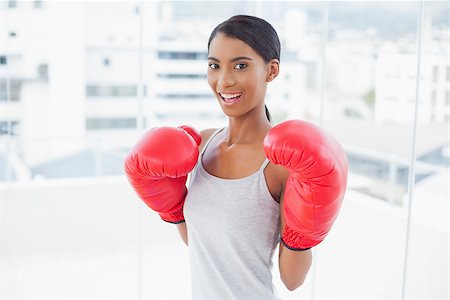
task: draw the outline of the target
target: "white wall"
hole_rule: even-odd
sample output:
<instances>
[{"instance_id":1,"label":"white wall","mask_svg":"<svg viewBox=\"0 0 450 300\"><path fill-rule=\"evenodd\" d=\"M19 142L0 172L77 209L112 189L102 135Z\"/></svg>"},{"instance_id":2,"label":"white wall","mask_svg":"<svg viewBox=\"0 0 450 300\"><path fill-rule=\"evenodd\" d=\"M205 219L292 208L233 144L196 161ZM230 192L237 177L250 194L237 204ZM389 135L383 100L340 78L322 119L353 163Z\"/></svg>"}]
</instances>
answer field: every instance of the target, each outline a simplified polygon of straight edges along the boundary
<instances>
[{"instance_id":1,"label":"white wall","mask_svg":"<svg viewBox=\"0 0 450 300\"><path fill-rule=\"evenodd\" d=\"M74 297L85 299L104 297L111 299L129 299L138 296L139 284L144 299L188 299L190 291L190 276L188 250L181 241L174 226L160 220L157 214L149 210L135 195L124 177L59 180L40 181L26 184L12 183L0 186L0 299L67 299ZM312 293L312 285L315 281L315 299L400 299L406 224L406 211L350 190L347 194L340 214L332 230L325 241L314 249L315 274L311 271L304 285L294 292L289 292L278 278L277 256L275 254L274 281L284 299L307 299ZM418 216L426 203L425 198L422 203L416 202L417 212L413 208L409 258L408 263L406 299L443 300L448 298L448 232L426 223ZM434 218L448 223L448 205L445 201L438 211L433 204L429 209L434 212ZM139 236L142 232L142 259L139 260ZM142 228L140 220L140 208L142 213Z\"/></svg>"}]
</instances>

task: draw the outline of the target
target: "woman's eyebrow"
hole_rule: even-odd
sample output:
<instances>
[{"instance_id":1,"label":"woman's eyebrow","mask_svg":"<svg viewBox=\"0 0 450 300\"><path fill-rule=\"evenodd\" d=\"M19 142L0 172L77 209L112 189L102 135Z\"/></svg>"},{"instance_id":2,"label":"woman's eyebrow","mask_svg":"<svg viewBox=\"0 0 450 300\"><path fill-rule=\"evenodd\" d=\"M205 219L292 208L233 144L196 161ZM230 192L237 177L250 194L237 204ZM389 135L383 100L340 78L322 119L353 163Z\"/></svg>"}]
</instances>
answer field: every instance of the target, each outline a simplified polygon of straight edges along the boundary
<instances>
[{"instance_id":1,"label":"woman's eyebrow","mask_svg":"<svg viewBox=\"0 0 450 300\"><path fill-rule=\"evenodd\" d=\"M243 56L238 56L240 57L236 57L230 60L230 63L235 62L241 60L252 60L251 58Z\"/></svg>"},{"instance_id":2,"label":"woman's eyebrow","mask_svg":"<svg viewBox=\"0 0 450 300\"><path fill-rule=\"evenodd\" d=\"M214 57L208 57L208 60L212 60L218 62L220 62L220 60Z\"/></svg>"},{"instance_id":3,"label":"woman's eyebrow","mask_svg":"<svg viewBox=\"0 0 450 300\"><path fill-rule=\"evenodd\" d=\"M240 57L236 57L230 60L230 64L231 63L241 60L254 60L251 58L243 56L238 56ZM208 57L208 60L212 60L218 62L220 62L220 60L214 57Z\"/></svg>"}]
</instances>

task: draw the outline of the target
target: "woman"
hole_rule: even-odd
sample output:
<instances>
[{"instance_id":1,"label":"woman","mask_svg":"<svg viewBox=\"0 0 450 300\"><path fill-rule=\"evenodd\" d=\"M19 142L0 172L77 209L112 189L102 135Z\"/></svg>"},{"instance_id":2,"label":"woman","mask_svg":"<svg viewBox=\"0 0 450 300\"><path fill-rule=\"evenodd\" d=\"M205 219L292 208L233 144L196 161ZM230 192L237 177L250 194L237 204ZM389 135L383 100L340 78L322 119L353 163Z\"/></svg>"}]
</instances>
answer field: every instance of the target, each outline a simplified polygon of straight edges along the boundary
<instances>
[{"instance_id":1,"label":"woman","mask_svg":"<svg viewBox=\"0 0 450 300\"><path fill-rule=\"evenodd\" d=\"M346 161L342 149L334 139L313 125L300 121L286 122L273 128L270 122L270 116L264 102L267 84L278 76L280 61L280 44L277 34L270 24L257 17L238 15L218 25L211 34L208 44L208 82L229 122L226 128L203 130L200 134L187 125L177 128L162 128L150 130L132 151L127 159L125 167L129 180L141 198L166 221L177 224L182 240L189 246L191 267L193 299L279 299L272 283L272 261L275 250L279 244L279 268L282 281L289 290L296 290L304 281L312 262L311 247L318 244L325 236L338 213L346 181ZM190 176L189 193L185 186L187 175L196 165ZM171 147L160 147L170 143Z\"/></svg>"}]
</instances>

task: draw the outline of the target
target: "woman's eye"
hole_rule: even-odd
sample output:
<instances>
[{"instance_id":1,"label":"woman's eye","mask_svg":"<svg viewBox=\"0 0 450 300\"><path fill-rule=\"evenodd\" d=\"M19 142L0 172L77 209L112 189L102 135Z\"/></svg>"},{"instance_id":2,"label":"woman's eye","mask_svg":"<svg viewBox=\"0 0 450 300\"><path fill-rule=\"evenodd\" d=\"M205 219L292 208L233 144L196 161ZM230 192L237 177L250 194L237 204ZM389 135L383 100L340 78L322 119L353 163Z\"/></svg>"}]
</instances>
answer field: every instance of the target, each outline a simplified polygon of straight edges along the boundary
<instances>
[{"instance_id":1,"label":"woman's eye","mask_svg":"<svg viewBox=\"0 0 450 300\"><path fill-rule=\"evenodd\" d=\"M210 63L209 66L211 69L218 69L219 68L218 64L214 63Z\"/></svg>"},{"instance_id":2,"label":"woman's eye","mask_svg":"<svg viewBox=\"0 0 450 300\"><path fill-rule=\"evenodd\" d=\"M240 63L236 65L235 68L238 69L245 69L247 66L248 65L244 63Z\"/></svg>"}]
</instances>

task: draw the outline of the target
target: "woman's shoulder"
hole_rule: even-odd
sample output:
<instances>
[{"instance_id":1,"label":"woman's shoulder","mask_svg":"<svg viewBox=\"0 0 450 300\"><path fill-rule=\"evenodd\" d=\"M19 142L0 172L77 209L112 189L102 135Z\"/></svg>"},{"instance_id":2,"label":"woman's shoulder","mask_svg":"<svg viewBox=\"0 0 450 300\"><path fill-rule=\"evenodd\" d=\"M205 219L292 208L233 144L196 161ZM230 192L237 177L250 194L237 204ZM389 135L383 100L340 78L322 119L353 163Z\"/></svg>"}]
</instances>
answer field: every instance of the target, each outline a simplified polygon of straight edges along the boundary
<instances>
[{"instance_id":1,"label":"woman's shoulder","mask_svg":"<svg viewBox=\"0 0 450 300\"><path fill-rule=\"evenodd\" d=\"M201 151L206 143L214 132L219 128L208 128L200 131L201 135L201 144L199 146L199 150Z\"/></svg>"}]
</instances>

